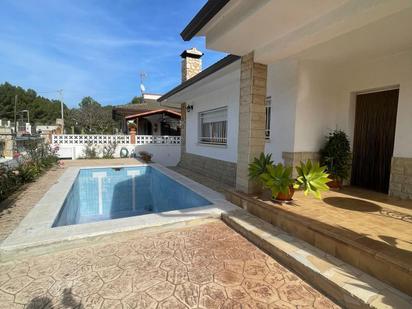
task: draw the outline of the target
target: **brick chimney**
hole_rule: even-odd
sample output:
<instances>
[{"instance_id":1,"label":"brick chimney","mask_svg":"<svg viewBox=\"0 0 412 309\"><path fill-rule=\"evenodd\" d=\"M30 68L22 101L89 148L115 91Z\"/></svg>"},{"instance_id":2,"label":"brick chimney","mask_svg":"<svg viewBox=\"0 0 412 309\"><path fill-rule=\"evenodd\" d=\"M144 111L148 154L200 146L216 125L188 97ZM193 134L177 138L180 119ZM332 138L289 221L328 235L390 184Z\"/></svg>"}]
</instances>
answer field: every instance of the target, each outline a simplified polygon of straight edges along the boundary
<instances>
[{"instance_id":1,"label":"brick chimney","mask_svg":"<svg viewBox=\"0 0 412 309\"><path fill-rule=\"evenodd\" d=\"M182 82L183 82L189 79L202 71L202 62L201 58L204 54L195 48L185 50L181 55L182 59L181 72L182 70Z\"/></svg>"}]
</instances>

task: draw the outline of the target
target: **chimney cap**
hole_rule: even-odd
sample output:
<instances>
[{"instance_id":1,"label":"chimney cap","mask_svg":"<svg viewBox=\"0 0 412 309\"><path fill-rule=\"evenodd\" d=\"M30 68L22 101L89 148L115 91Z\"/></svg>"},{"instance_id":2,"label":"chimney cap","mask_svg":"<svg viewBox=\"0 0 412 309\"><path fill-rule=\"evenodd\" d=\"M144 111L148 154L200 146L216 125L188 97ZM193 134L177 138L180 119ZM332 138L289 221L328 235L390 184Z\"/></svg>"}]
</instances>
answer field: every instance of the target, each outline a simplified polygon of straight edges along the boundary
<instances>
[{"instance_id":1,"label":"chimney cap","mask_svg":"<svg viewBox=\"0 0 412 309\"><path fill-rule=\"evenodd\" d=\"M194 47L193 48L185 50L184 50L180 56L183 58L188 58L186 57L200 59L203 55L203 53Z\"/></svg>"}]
</instances>

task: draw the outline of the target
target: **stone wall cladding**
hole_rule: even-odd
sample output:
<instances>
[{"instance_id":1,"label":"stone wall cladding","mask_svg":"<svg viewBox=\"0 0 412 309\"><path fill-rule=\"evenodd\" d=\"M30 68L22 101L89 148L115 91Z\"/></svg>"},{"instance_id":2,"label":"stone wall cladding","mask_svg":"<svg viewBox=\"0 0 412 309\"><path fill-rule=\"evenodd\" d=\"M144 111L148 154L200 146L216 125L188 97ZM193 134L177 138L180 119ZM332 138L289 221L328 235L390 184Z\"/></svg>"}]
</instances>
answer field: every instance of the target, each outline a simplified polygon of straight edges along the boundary
<instances>
[{"instance_id":1,"label":"stone wall cladding","mask_svg":"<svg viewBox=\"0 0 412 309\"><path fill-rule=\"evenodd\" d=\"M205 176L209 177L218 181L234 187L236 179L236 163L224 161L202 156L184 152L182 152L181 159L178 165L183 168L190 170Z\"/></svg>"},{"instance_id":2,"label":"stone wall cladding","mask_svg":"<svg viewBox=\"0 0 412 309\"><path fill-rule=\"evenodd\" d=\"M182 63L181 67L182 73L181 71L182 81L183 82L187 80L196 75L202 71L202 60L199 58L195 58L187 57L183 59L182 58Z\"/></svg>"},{"instance_id":3,"label":"stone wall cladding","mask_svg":"<svg viewBox=\"0 0 412 309\"><path fill-rule=\"evenodd\" d=\"M392 159L389 195L397 197L404 199L412 199L412 158L394 157Z\"/></svg>"},{"instance_id":4,"label":"stone wall cladding","mask_svg":"<svg viewBox=\"0 0 412 309\"><path fill-rule=\"evenodd\" d=\"M315 161L319 161L320 157L319 153L317 152L283 152L282 155L283 160L285 165L294 167L300 164L301 161L304 162L308 160ZM293 169L293 177L297 177L296 169Z\"/></svg>"},{"instance_id":5,"label":"stone wall cladding","mask_svg":"<svg viewBox=\"0 0 412 309\"><path fill-rule=\"evenodd\" d=\"M2 155L5 157L13 157L13 151L15 147L15 140L13 136L12 132L10 128L0 128L0 155Z\"/></svg>"},{"instance_id":6,"label":"stone wall cladding","mask_svg":"<svg viewBox=\"0 0 412 309\"><path fill-rule=\"evenodd\" d=\"M264 153L265 141L264 133L265 127L265 102L266 94L267 66L254 62L254 52L242 57L241 62L240 91L239 125L238 146L238 154L236 178L236 188L241 191L248 193L256 192L258 188L255 183L250 181L248 177L248 164L263 151Z\"/></svg>"}]
</instances>

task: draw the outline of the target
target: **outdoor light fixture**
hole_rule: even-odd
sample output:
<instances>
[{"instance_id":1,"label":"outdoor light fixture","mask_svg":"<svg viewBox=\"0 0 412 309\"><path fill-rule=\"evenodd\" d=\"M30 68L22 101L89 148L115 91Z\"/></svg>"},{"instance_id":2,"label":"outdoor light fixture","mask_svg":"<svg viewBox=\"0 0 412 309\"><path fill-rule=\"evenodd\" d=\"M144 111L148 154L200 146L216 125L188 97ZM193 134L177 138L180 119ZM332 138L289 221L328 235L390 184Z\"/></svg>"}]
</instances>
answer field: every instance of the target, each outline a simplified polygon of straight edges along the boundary
<instances>
[{"instance_id":1,"label":"outdoor light fixture","mask_svg":"<svg viewBox=\"0 0 412 309\"><path fill-rule=\"evenodd\" d=\"M189 112L193 110L193 105L187 105L186 110L187 108L187 112Z\"/></svg>"}]
</instances>

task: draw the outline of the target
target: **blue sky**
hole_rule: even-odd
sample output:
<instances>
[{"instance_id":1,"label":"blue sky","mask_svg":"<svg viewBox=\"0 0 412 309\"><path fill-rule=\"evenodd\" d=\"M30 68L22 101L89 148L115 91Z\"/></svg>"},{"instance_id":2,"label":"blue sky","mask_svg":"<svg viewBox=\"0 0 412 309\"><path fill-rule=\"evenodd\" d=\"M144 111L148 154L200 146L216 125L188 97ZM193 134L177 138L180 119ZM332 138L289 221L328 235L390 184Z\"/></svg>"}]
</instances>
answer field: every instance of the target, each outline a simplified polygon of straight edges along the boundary
<instances>
[{"instance_id":1,"label":"blue sky","mask_svg":"<svg viewBox=\"0 0 412 309\"><path fill-rule=\"evenodd\" d=\"M0 83L7 81L13 84L36 90L41 95L51 98L58 98L56 89L63 89L65 103L71 107L77 106L83 96L91 96L103 104L121 104L129 102L134 96L139 95L140 71L146 72L147 77L144 83L148 93L164 93L180 83L180 54L185 48L195 47L205 52L203 59L203 68L207 67L224 56L224 54L206 50L204 38L196 38L189 42L184 42L180 36L180 32L207 0L26 0L22 1L10 0L0 0Z\"/></svg>"}]
</instances>

